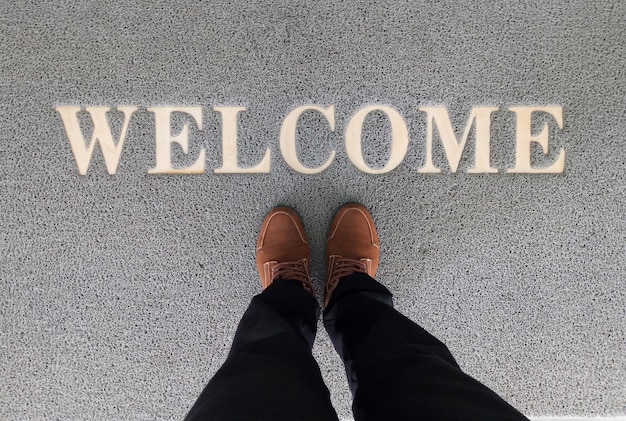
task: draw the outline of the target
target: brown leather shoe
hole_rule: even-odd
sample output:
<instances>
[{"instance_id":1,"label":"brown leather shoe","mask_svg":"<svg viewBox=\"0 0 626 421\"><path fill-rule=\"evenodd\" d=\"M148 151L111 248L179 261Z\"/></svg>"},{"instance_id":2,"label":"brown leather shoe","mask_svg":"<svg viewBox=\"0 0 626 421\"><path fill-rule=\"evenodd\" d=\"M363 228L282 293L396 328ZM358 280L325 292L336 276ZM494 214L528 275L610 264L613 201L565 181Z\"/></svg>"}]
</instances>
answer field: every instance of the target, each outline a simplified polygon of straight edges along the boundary
<instances>
[{"instance_id":1,"label":"brown leather shoe","mask_svg":"<svg viewBox=\"0 0 626 421\"><path fill-rule=\"evenodd\" d=\"M267 214L261 226L256 247L256 263L261 282L262 289L267 288L277 278L300 282L309 293L314 294L310 279L309 270L309 261L310 253L305 231L298 215L293 209L286 207L276 207Z\"/></svg>"},{"instance_id":2,"label":"brown leather shoe","mask_svg":"<svg viewBox=\"0 0 626 421\"><path fill-rule=\"evenodd\" d=\"M328 278L326 284L324 296L324 305L327 306L333 291L342 277L358 272L363 272L374 277L377 270L379 258L379 241L373 218L364 206L354 203L348 203L340 208L335 215L330 228L326 246L326 252L328 268Z\"/></svg>"}]
</instances>

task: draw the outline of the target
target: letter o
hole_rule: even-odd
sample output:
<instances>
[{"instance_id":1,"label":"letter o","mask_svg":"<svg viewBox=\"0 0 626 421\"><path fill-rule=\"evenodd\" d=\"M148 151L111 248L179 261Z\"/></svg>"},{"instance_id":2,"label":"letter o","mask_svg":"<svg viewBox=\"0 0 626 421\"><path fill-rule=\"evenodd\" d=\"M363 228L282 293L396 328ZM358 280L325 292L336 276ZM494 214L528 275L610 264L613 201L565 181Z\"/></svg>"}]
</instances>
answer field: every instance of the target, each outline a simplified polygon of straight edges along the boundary
<instances>
[{"instance_id":1,"label":"letter o","mask_svg":"<svg viewBox=\"0 0 626 421\"><path fill-rule=\"evenodd\" d=\"M348 124L346 131L345 142L347 155L353 164L360 170L366 173L373 174L383 174L391 171L397 167L405 157L408 147L409 140L407 127L402 116L394 109L388 106L376 105L365 107L360 109L353 115ZM392 131L391 136L391 150L390 157L387 163L383 168L377 169L373 169L366 164L363 158L361 144L362 125L366 116L370 113L375 111L379 111L386 114L390 122Z\"/></svg>"}]
</instances>

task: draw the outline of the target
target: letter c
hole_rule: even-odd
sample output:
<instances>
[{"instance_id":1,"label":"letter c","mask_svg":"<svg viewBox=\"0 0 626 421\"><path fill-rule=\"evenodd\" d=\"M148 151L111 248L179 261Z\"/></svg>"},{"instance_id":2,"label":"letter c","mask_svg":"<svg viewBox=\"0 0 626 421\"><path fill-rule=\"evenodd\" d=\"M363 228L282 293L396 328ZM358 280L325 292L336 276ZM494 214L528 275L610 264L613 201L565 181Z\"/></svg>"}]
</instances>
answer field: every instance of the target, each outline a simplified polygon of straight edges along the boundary
<instances>
[{"instance_id":1,"label":"letter c","mask_svg":"<svg viewBox=\"0 0 626 421\"><path fill-rule=\"evenodd\" d=\"M309 110L316 111L323 115L329 123L330 130L334 131L335 127L334 110L334 105L325 109L314 105L305 105L292 110L285 118L281 127L280 134L280 148L283 158L290 167L296 171L303 174L316 174L325 170L333 161L335 157L335 150L332 150L329 159L323 164L316 168L310 168L305 166L299 161L296 150L296 127L298 120L302 113Z\"/></svg>"}]
</instances>

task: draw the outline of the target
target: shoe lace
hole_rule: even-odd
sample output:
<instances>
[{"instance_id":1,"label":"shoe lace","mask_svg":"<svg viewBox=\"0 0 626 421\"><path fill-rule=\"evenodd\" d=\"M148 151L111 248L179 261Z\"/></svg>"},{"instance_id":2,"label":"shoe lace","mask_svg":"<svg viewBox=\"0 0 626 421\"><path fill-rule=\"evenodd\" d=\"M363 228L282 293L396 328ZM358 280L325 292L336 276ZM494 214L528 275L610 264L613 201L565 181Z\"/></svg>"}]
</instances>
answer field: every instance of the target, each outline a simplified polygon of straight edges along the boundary
<instances>
[{"instance_id":1,"label":"shoe lace","mask_svg":"<svg viewBox=\"0 0 626 421\"><path fill-rule=\"evenodd\" d=\"M272 280L281 279L296 281L300 282L309 293L313 294L308 268L306 264L306 259L300 259L302 260L287 262L276 263L272 268Z\"/></svg>"},{"instance_id":2,"label":"shoe lace","mask_svg":"<svg viewBox=\"0 0 626 421\"><path fill-rule=\"evenodd\" d=\"M354 259L338 257L333 261L333 266L330 271L330 276L326 286L329 293L334 290L337 284L342 277L350 275L357 272L367 273L367 264L363 261Z\"/></svg>"}]
</instances>

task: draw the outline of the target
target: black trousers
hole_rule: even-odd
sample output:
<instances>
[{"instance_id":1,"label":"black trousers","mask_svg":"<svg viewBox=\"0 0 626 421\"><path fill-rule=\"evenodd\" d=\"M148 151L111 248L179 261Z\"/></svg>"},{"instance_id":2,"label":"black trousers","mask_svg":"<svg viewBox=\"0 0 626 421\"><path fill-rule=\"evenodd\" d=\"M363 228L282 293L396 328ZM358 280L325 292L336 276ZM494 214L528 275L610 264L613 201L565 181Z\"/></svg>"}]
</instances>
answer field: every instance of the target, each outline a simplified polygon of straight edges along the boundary
<instances>
[{"instance_id":1,"label":"black trousers","mask_svg":"<svg viewBox=\"0 0 626 421\"><path fill-rule=\"evenodd\" d=\"M344 362L349 384L354 398L352 409L356 421L383 420L471 420L484 421L528 419L484 385L462 372L445 345L416 324L392 308L391 292L367 275L359 273L342 278L324 314L324 324L335 347ZM297 283L278 279L262 293L253 298L238 327L228 358L205 388L187 416L186 420L310 420L321 421L338 419L318 366L311 353L320 311L317 301Z\"/></svg>"}]
</instances>

